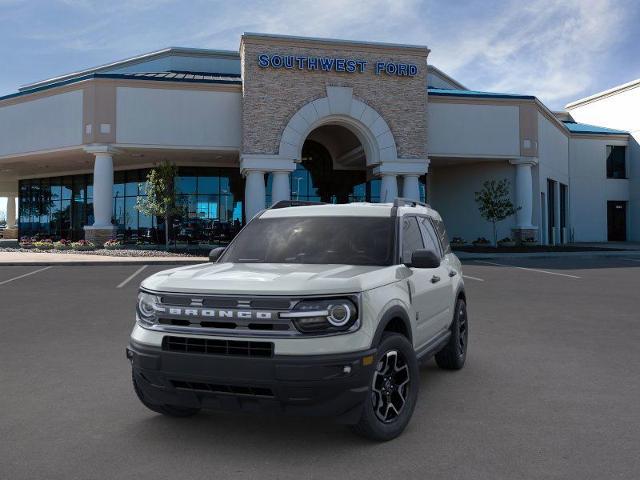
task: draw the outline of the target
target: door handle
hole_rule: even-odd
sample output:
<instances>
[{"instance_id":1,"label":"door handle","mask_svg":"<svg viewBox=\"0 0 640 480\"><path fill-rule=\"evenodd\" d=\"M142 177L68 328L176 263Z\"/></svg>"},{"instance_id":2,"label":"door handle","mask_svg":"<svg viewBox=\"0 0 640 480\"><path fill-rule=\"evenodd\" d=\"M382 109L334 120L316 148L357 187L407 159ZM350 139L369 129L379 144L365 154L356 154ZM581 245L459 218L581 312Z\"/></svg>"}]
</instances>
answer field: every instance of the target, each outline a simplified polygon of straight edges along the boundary
<instances>
[{"instance_id":1,"label":"door handle","mask_svg":"<svg viewBox=\"0 0 640 480\"><path fill-rule=\"evenodd\" d=\"M431 279L431 283L436 283L440 281L440 277L436 275L433 275Z\"/></svg>"},{"instance_id":2,"label":"door handle","mask_svg":"<svg viewBox=\"0 0 640 480\"><path fill-rule=\"evenodd\" d=\"M453 277L457 275L457 272L454 270L450 270L448 274L450 276L448 277Z\"/></svg>"}]
</instances>

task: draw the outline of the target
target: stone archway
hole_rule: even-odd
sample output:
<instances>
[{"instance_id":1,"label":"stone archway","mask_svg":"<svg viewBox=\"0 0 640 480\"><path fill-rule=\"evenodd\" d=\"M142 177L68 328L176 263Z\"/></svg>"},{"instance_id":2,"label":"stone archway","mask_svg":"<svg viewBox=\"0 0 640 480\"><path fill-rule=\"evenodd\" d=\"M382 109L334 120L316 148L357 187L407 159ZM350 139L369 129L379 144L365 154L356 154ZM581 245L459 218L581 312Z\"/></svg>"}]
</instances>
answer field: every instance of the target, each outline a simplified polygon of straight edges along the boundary
<instances>
[{"instance_id":1,"label":"stone archway","mask_svg":"<svg viewBox=\"0 0 640 480\"><path fill-rule=\"evenodd\" d=\"M387 123L381 115L365 103L353 97L352 88L346 87L326 86L327 96L307 103L293 115L284 129L281 137L278 155L282 158L299 161L305 140L312 131L324 125L339 125L348 129L358 138L364 149L367 166L373 166L388 162L397 161L397 150L395 140Z\"/></svg>"}]
</instances>

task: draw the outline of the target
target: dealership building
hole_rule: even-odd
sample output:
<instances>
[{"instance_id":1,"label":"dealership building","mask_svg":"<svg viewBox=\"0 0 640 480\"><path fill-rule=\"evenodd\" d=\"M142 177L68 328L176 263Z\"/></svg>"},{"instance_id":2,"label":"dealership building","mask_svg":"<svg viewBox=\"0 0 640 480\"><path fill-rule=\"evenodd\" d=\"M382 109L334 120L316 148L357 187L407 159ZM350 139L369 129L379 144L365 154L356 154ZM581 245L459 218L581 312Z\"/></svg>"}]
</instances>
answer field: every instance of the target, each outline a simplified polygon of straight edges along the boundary
<instances>
[{"instance_id":1,"label":"dealership building","mask_svg":"<svg viewBox=\"0 0 640 480\"><path fill-rule=\"evenodd\" d=\"M338 202L388 202L399 196L426 201L442 213L450 235L470 241L480 237L491 238L491 225L480 217L474 196L486 180L508 180L517 214L499 223L499 237L533 238L543 244L640 240L640 80L569 104L564 112L552 112L533 95L472 91L429 63L427 47L246 33L242 36L239 51L170 48L23 86L15 93L0 98L0 197L8 197L6 237L34 236L102 241L114 237L134 244L161 241L159 220L136 210L148 170L165 159L179 166L175 183L183 213L173 222L171 234L176 240L215 244L230 239L248 218L280 199Z\"/></svg>"}]
</instances>

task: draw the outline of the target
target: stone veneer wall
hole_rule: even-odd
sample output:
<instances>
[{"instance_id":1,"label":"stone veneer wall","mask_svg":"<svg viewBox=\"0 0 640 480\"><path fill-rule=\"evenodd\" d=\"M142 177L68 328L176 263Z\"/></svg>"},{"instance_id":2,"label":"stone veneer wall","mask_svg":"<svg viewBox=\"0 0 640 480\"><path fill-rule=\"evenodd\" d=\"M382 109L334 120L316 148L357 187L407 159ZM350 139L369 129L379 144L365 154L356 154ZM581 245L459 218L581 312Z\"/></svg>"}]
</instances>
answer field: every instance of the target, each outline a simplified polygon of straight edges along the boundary
<instances>
[{"instance_id":1,"label":"stone veneer wall","mask_svg":"<svg viewBox=\"0 0 640 480\"><path fill-rule=\"evenodd\" d=\"M427 159L426 143L427 73L427 49L392 47L377 48L353 43L337 44L302 41L295 39L277 40L267 37L244 37L240 49L243 75L242 154L277 154L282 133L290 118L304 105L316 99L326 97L326 86L341 86L352 87L354 97L364 102L379 113L387 122L395 139L399 158ZM366 60L368 64L365 73L350 73L285 69L261 68L258 64L258 55L263 53L301 56L330 57ZM419 72L413 77L390 76L384 73L376 75L374 70L376 61L416 64Z\"/></svg>"}]
</instances>

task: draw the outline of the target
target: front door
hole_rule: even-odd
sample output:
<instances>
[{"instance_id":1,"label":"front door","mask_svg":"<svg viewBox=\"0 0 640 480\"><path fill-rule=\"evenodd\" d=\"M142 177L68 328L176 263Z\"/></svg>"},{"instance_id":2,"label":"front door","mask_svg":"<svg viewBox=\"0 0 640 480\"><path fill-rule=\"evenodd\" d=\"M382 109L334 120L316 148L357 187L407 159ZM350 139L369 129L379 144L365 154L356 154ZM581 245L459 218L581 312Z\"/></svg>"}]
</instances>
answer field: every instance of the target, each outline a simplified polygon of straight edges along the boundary
<instances>
[{"instance_id":1,"label":"front door","mask_svg":"<svg viewBox=\"0 0 640 480\"><path fill-rule=\"evenodd\" d=\"M409 288L411 292L411 303L414 311L417 327L415 338L416 347L419 347L432 338L442 329L442 319L449 314L450 285L451 281L445 264L433 269L417 268L410 268L411 274L407 279ZM405 215L402 219L402 250L401 255L403 263L409 263L414 249L430 248L423 241L422 235L418 224L417 217Z\"/></svg>"},{"instance_id":2,"label":"front door","mask_svg":"<svg viewBox=\"0 0 640 480\"><path fill-rule=\"evenodd\" d=\"M622 201L607 201L607 208L608 237L608 241L626 241L626 233L627 229L626 222L626 202Z\"/></svg>"}]
</instances>

